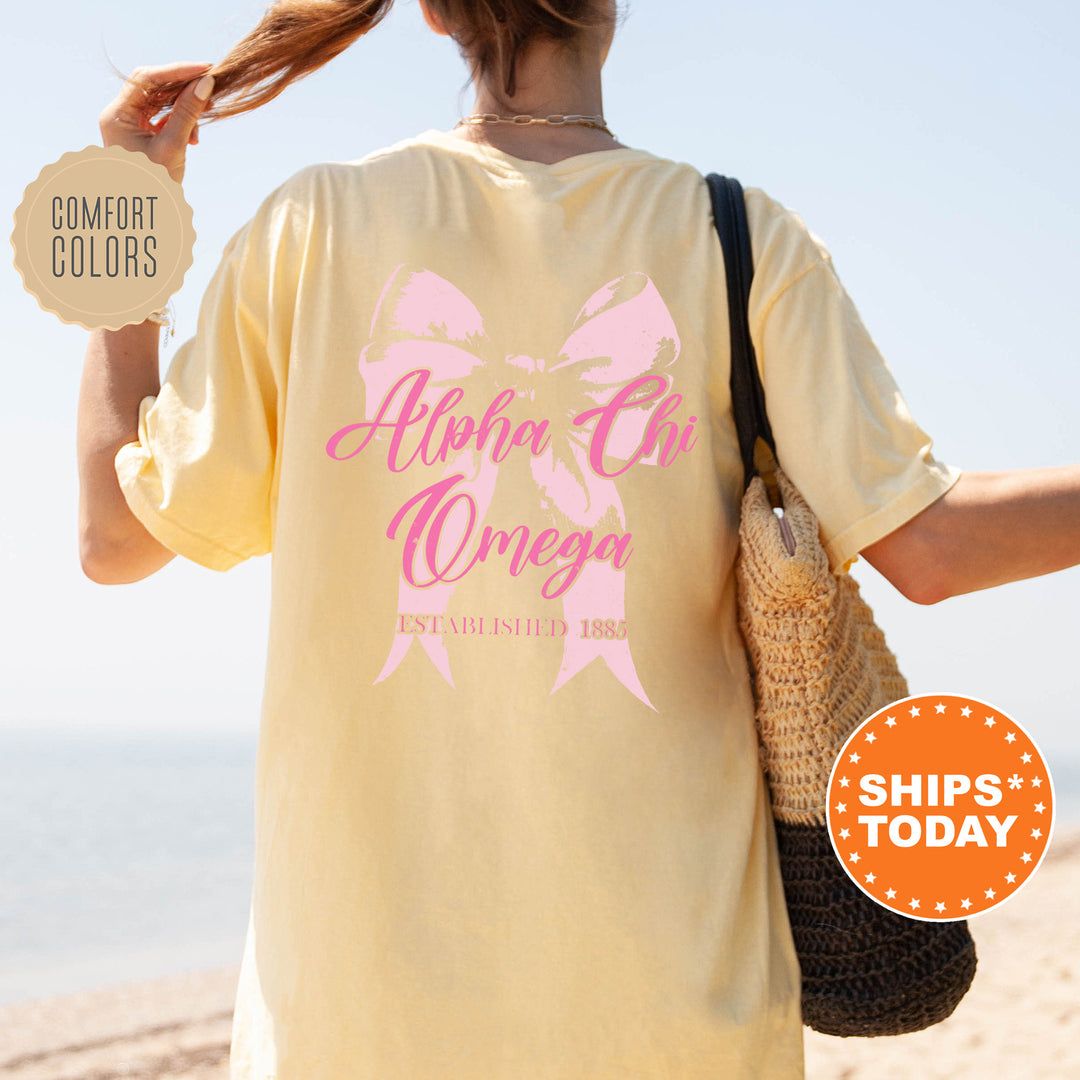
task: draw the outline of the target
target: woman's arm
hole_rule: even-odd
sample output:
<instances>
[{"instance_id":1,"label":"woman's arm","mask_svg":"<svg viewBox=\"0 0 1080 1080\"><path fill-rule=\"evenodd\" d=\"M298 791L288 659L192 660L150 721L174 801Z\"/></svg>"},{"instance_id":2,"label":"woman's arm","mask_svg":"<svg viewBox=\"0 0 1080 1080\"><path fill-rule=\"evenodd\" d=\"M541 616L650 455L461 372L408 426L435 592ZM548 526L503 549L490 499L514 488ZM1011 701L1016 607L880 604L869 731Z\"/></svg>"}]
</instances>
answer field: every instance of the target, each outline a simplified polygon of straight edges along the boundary
<instances>
[{"instance_id":1,"label":"woman's arm","mask_svg":"<svg viewBox=\"0 0 1080 1080\"><path fill-rule=\"evenodd\" d=\"M91 332L82 375L78 407L77 444L80 488L79 509L79 546L81 566L87 577L101 584L129 583L149 576L172 559L175 554L155 539L132 513L119 486L114 459L121 445L138 440L138 417L141 398L159 393L158 325L148 321L114 331L98 329Z\"/></svg>"},{"instance_id":2,"label":"woman's arm","mask_svg":"<svg viewBox=\"0 0 1080 1080\"><path fill-rule=\"evenodd\" d=\"M120 488L114 458L121 446L138 440L138 418L141 399L159 393L158 325L148 321L114 330L92 330L85 359L78 406L77 439L80 486L79 523L80 560L85 575L101 584L129 583L147 577L169 562L175 554L154 538L131 511ZM140 152L165 167L177 184L183 180L187 145L198 143L197 122L212 92L213 79L204 74L212 65L186 62L136 70L112 103L100 114L99 123L103 144ZM190 79L164 120L153 121L145 88L178 79Z\"/></svg>"},{"instance_id":3,"label":"woman's arm","mask_svg":"<svg viewBox=\"0 0 1080 1080\"><path fill-rule=\"evenodd\" d=\"M899 529L859 553L908 598L922 604L933 604L946 598L1052 572L1080 564L1080 464L999 472L967 472L939 499Z\"/></svg>"}]
</instances>

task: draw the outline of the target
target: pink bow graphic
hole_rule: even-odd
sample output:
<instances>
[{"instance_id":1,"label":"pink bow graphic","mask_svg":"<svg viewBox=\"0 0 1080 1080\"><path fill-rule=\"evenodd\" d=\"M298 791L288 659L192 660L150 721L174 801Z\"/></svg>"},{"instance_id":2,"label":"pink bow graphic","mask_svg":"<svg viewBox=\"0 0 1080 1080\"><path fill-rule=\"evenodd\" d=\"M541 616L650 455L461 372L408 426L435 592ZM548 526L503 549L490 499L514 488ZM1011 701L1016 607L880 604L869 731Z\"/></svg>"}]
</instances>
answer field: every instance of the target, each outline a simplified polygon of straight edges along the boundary
<instances>
[{"instance_id":1,"label":"pink bow graphic","mask_svg":"<svg viewBox=\"0 0 1080 1080\"><path fill-rule=\"evenodd\" d=\"M590 440L597 418L575 425L574 418L610 402L614 393L635 379L660 372L674 361L681 347L673 319L649 276L638 272L625 274L598 289L582 307L554 361L517 354L496 355L477 307L447 279L425 268L403 263L391 274L375 309L370 342L361 353L358 367L366 388L366 420L373 421L380 404L403 377L421 370L431 372L420 399L429 414L449 388L485 382L507 397L525 398L549 424L546 440L537 440L530 449L530 466L545 513L556 526L622 531L626 521L615 481L590 465ZM636 673L628 641L578 636L579 620L614 620L616 625L625 618L623 571L608 561L585 561L575 582L562 594L564 615L570 627L552 694L599 655L622 684L653 709ZM483 523L495 490L498 466L490 454L466 443L461 449L444 444L444 478L459 477L454 491L467 491L476 504L476 521ZM625 408L603 444L604 461L626 462L640 449L651 411L643 406ZM398 632L376 683L393 673L416 638L447 682L454 686L443 634ZM439 581L421 588L408 582L403 571L399 584L399 613L444 615L456 583ZM656 447L637 463L657 464Z\"/></svg>"}]
</instances>

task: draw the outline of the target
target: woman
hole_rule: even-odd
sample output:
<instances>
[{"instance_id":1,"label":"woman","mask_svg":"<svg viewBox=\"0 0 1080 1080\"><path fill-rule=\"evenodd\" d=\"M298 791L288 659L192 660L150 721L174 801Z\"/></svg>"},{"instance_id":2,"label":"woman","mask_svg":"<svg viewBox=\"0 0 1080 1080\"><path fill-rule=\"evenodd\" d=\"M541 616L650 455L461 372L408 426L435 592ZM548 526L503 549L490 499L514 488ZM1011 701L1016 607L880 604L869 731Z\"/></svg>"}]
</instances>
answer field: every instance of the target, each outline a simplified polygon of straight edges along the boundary
<instances>
[{"instance_id":1,"label":"woman","mask_svg":"<svg viewBox=\"0 0 1080 1080\"><path fill-rule=\"evenodd\" d=\"M256 779L256 875L231 1048L233 1080L663 1078L795 1079L803 1074L798 980L757 751L746 661L735 623L733 575L741 470L727 388L728 332L723 265L703 178L693 168L617 142L602 119L601 74L618 16L605 0L420 0L428 25L454 37L473 69L476 114L576 117L565 125L482 122L408 138L355 162L311 165L274 190L229 244L204 300L198 327L159 382L155 323L91 334L80 403L82 562L92 580L115 584L147 578L178 553L219 571L273 550L272 615ZM1080 562L1080 467L964 475L934 459L818 242L795 215L753 188L746 194L756 268L750 315L780 460L817 513L836 570L861 553L908 597L922 604ZM224 63L141 70L102 115L103 141L145 151L179 179L199 120L256 106L339 52L386 13L389 3L280 2Z\"/></svg>"}]
</instances>

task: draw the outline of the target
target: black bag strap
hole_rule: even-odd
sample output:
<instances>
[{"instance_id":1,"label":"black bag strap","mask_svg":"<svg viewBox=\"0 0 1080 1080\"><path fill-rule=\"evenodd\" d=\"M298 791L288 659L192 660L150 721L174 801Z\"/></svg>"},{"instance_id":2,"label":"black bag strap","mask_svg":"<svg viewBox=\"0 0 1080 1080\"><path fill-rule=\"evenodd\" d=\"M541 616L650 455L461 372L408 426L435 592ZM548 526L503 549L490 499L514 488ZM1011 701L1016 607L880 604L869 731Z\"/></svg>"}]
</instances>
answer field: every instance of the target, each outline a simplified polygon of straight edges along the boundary
<instances>
[{"instance_id":1,"label":"black bag strap","mask_svg":"<svg viewBox=\"0 0 1080 1080\"><path fill-rule=\"evenodd\" d=\"M731 351L730 385L732 402L744 471L744 489L755 474L775 468L775 443L766 411L764 389L761 382L749 328L748 303L753 274L753 261L743 188L737 179L711 173L706 176L710 193L714 220L724 255L727 285ZM772 460L764 457L758 443L760 438L771 452Z\"/></svg>"}]
</instances>

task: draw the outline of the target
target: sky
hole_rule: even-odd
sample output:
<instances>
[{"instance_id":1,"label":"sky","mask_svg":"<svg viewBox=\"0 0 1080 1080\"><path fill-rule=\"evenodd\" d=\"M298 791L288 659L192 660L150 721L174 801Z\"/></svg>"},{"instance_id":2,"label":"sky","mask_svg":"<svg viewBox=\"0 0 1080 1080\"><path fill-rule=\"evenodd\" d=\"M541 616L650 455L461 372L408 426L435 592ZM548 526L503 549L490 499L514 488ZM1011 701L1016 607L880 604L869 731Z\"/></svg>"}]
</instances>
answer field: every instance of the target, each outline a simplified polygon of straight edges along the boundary
<instances>
[{"instance_id":1,"label":"sky","mask_svg":"<svg viewBox=\"0 0 1080 1080\"><path fill-rule=\"evenodd\" d=\"M798 213L830 249L837 270L940 459L967 470L1006 470L1080 462L1080 436L1073 414L1080 397L1080 355L1074 333L1078 294L1080 77L1074 55L1080 20L1076 4L973 2L719 4L702 0L631 0L604 69L604 115L620 142L758 186ZM256 731L268 628L270 556L219 574L178 558L149 579L125 586L99 586L82 575L78 556L75 434L80 371L88 333L40 309L9 260L0 289L6 391L0 408L0 726ZM353 159L430 127L448 130L473 104L454 44L427 29L416 0L399 0L386 20L330 64L255 113L209 125L189 153L184 188L197 231L194 262L176 299L177 335L162 352L162 371L195 324L199 301L226 242L277 184L313 161ZM219 58L257 22L265 4L196 0L168 9L127 0L44 2L5 11L0 90L7 108L1 194L10 216L38 172L67 152L100 142L96 118L120 88L111 68ZM922 607L909 603L862 560L854 569L915 693L953 691L988 702L1023 724L1053 764L1080 761L1074 701L1080 628L1080 568Z\"/></svg>"}]
</instances>

